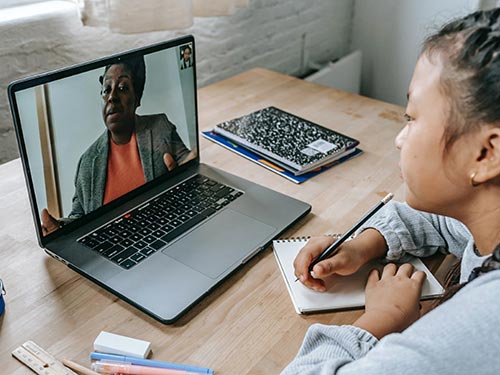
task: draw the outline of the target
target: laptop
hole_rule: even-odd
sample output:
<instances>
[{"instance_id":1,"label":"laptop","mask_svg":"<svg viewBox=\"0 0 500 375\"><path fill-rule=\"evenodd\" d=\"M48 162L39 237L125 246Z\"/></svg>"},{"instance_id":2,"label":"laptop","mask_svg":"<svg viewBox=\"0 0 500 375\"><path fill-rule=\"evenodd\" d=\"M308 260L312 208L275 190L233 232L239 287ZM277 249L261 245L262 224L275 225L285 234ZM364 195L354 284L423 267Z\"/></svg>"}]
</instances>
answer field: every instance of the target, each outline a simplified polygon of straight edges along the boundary
<instances>
[{"instance_id":1,"label":"laptop","mask_svg":"<svg viewBox=\"0 0 500 375\"><path fill-rule=\"evenodd\" d=\"M187 36L10 83L8 92L39 245L51 256L162 323L171 324L196 303L311 209L310 205L200 162L196 82L196 53L194 37Z\"/></svg>"}]
</instances>

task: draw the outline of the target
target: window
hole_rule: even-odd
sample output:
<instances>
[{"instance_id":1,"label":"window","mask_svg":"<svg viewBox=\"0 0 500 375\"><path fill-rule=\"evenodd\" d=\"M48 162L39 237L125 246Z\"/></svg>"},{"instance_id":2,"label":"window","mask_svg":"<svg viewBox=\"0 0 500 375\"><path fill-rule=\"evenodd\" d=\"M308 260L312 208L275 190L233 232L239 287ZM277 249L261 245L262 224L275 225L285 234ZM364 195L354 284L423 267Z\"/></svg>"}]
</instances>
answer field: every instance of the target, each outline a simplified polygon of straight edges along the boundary
<instances>
[{"instance_id":1,"label":"window","mask_svg":"<svg viewBox=\"0 0 500 375\"><path fill-rule=\"evenodd\" d=\"M62 1L32 0L0 0L0 24L4 22L21 21L21 20L35 16L46 16L70 11L73 15L76 6L74 1L70 0Z\"/></svg>"},{"instance_id":2,"label":"window","mask_svg":"<svg viewBox=\"0 0 500 375\"><path fill-rule=\"evenodd\" d=\"M45 1L43 0L3 0L1 1L0 2L0 9L4 8L8 8L25 5L35 3Z\"/></svg>"}]
</instances>

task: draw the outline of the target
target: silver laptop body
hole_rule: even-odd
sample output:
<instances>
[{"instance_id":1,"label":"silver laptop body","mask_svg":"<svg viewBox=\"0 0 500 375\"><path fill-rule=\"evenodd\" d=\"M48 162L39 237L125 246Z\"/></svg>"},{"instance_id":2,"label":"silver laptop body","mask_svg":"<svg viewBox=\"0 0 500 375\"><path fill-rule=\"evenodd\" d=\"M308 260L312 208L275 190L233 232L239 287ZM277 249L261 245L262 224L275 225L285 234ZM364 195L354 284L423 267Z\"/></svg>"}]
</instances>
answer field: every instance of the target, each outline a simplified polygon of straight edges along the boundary
<instances>
[{"instance_id":1,"label":"silver laptop body","mask_svg":"<svg viewBox=\"0 0 500 375\"><path fill-rule=\"evenodd\" d=\"M14 82L9 87L9 97L32 208L39 244L47 253L82 275L163 323L173 323L195 303L261 250L288 227L310 211L310 205L199 162L198 124L196 96L195 45L192 35L173 40ZM109 171L112 155L111 147L99 149L99 142L112 139L112 125L107 118L120 118L123 109L107 110L106 98L108 73L115 68L128 72L124 61L144 61L145 71L144 89L136 115L135 132L139 158L145 175L145 183L125 194L109 200L109 190L122 187L105 174L101 182L98 177L99 168ZM170 171L162 167L157 150L163 146L180 154L172 155L178 165ZM164 145L155 146L163 136L162 120L171 126ZM58 225L48 231L43 212L49 213ZM116 84L117 97L127 89ZM131 73L133 84L138 82L138 73ZM89 191L98 196L98 208L95 197L88 198ZM168 145L176 139L177 146ZM147 124L139 125L138 118Z\"/></svg>"}]
</instances>

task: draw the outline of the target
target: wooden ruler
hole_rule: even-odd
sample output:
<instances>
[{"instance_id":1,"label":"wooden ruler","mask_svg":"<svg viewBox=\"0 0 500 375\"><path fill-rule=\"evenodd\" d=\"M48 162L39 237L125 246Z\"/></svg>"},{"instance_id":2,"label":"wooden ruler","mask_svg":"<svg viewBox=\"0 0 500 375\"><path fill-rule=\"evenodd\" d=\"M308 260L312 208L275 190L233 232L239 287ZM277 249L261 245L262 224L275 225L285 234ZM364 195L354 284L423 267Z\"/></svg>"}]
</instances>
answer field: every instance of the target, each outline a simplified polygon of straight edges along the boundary
<instances>
[{"instance_id":1,"label":"wooden ruler","mask_svg":"<svg viewBox=\"0 0 500 375\"><path fill-rule=\"evenodd\" d=\"M39 375L77 375L76 373L66 367L52 355L31 341L27 341L12 352L12 355Z\"/></svg>"}]
</instances>

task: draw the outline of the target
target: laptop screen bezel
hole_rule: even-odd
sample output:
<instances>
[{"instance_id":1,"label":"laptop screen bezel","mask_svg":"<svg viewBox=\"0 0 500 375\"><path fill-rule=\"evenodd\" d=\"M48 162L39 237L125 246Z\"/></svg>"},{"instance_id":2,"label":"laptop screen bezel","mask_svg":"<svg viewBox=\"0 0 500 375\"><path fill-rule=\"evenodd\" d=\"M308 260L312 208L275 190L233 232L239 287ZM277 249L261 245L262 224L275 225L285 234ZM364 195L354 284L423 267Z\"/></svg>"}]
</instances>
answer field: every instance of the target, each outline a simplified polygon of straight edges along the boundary
<instances>
[{"instance_id":1,"label":"laptop screen bezel","mask_svg":"<svg viewBox=\"0 0 500 375\"><path fill-rule=\"evenodd\" d=\"M196 50L194 37L190 34L182 37L118 53L90 61L37 75L12 82L8 87L8 95L19 149L26 181L30 203L35 225L38 241L41 247L45 247L47 243L63 235L67 234L75 229L116 208L132 198L141 194L155 186L160 184L200 162L199 153L199 127L197 95L196 58ZM71 222L50 234L43 236L40 216L38 212L38 206L23 133L16 97L16 93L20 91L89 71L101 68L118 60L152 53L183 45L188 43L192 44L193 72L193 91L194 95L196 154L195 158L176 168L172 172L154 179L113 201Z\"/></svg>"}]
</instances>

